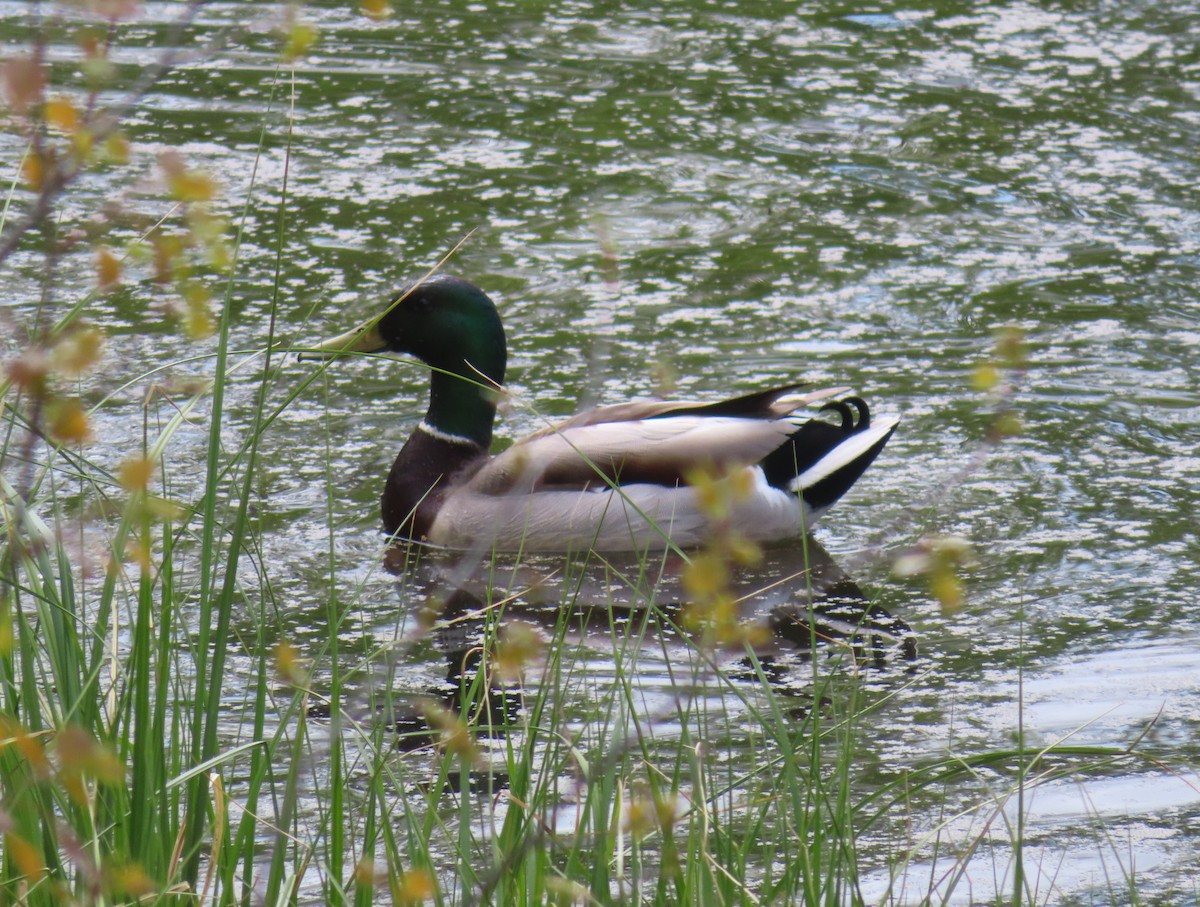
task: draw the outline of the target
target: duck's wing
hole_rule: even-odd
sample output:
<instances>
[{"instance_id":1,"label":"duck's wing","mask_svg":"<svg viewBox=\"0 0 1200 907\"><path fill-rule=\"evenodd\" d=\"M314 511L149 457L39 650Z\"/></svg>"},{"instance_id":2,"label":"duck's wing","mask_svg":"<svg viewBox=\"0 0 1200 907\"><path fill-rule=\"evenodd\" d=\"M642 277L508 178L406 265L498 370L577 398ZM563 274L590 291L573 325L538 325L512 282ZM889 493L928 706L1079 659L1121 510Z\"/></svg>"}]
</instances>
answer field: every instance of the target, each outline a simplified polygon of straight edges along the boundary
<instances>
[{"instance_id":1,"label":"duck's wing","mask_svg":"<svg viewBox=\"0 0 1200 907\"><path fill-rule=\"evenodd\" d=\"M683 482L694 469L702 467L727 468L755 464L785 443L797 424L786 418L757 419L723 415L659 414L648 418L592 424L568 424L551 434L540 433L520 441L482 467L467 484L472 493L494 495L603 487L611 482L623 485L642 483L673 487Z\"/></svg>"},{"instance_id":2,"label":"duck's wing","mask_svg":"<svg viewBox=\"0 0 1200 907\"><path fill-rule=\"evenodd\" d=\"M580 427L690 415L703 416L728 416L749 419L767 419L780 418L815 402L846 393L849 389L844 387L804 391L810 386L805 383L795 383L720 401L657 400L635 401L598 407L545 427L525 438L522 443L562 433L566 430Z\"/></svg>"},{"instance_id":3,"label":"duck's wing","mask_svg":"<svg viewBox=\"0 0 1200 907\"><path fill-rule=\"evenodd\" d=\"M673 545L690 548L700 544L710 535L710 516L691 486L666 487L642 483L610 488L602 485L591 490L547 490L536 494L494 495L473 494L464 488L447 498L430 532L431 542L453 548L478 547L482 549L540 551L594 550L599 551L658 550ZM792 494L766 485L759 472L749 497L734 502L728 516L747 538L764 541L795 536L814 521L814 514Z\"/></svg>"}]
</instances>

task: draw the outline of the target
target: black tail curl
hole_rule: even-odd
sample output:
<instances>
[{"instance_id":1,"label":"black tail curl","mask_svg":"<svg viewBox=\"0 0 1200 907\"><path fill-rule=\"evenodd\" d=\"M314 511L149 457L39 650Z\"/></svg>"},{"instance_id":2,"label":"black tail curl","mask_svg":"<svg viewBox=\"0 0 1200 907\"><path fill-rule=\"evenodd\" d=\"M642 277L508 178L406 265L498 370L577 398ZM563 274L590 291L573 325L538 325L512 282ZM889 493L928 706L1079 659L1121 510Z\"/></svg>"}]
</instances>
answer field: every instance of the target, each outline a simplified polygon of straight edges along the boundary
<instances>
[{"instance_id":1,"label":"black tail curl","mask_svg":"<svg viewBox=\"0 0 1200 907\"><path fill-rule=\"evenodd\" d=\"M829 402L823 405L819 411L834 411L840 414L842 419L841 428L847 435L868 428L870 424L870 409L865 400L857 396L851 396L843 399Z\"/></svg>"},{"instance_id":2,"label":"black tail curl","mask_svg":"<svg viewBox=\"0 0 1200 907\"><path fill-rule=\"evenodd\" d=\"M791 482L852 436L871 427L870 407L861 397L852 396L825 403L820 410L837 413L841 418L838 424L819 418L812 419L799 426L789 437L789 441L766 457L762 463L766 479L774 487L787 488ZM804 499L814 510L823 511L837 501L859 478L886 444L892 432L888 432L866 452L802 492Z\"/></svg>"}]
</instances>

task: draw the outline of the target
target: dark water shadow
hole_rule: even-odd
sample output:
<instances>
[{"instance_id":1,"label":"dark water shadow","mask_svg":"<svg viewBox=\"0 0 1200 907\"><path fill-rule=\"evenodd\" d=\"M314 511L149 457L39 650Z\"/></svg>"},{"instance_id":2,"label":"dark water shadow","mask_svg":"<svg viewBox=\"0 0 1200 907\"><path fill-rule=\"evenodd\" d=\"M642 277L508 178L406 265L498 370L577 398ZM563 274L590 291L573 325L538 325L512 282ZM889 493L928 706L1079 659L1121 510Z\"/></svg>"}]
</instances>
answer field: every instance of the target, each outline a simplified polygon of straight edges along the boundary
<instances>
[{"instance_id":1,"label":"dark water shadow","mask_svg":"<svg viewBox=\"0 0 1200 907\"><path fill-rule=\"evenodd\" d=\"M688 598L681 587L682 560L678 555L555 557L505 557L396 545L388 550L384 567L397 578L397 591L405 608L415 612L415 623L445 659L445 677L395 716L399 747L408 750L429 746L438 732L430 724L428 702L464 718L477 736L502 736L516 726L526 691L518 684L496 682L486 640L494 640L517 621L533 627L546 638L582 644L597 652L611 651L614 625L629 626L652 617L671 633L656 633L652 644L670 659L674 647L683 662L692 657L697 641L680 628L679 616ZM841 569L820 543L810 537L789 546L767 549L760 564L734 572L730 589L740 604L742 623L755 630L752 656L743 646L722 654L729 675L754 684L764 679L787 696L795 697L800 666L824 649L850 655L849 663L868 670L912 669L917 656L917 639L906 622L868 599L854 579Z\"/></svg>"}]
</instances>

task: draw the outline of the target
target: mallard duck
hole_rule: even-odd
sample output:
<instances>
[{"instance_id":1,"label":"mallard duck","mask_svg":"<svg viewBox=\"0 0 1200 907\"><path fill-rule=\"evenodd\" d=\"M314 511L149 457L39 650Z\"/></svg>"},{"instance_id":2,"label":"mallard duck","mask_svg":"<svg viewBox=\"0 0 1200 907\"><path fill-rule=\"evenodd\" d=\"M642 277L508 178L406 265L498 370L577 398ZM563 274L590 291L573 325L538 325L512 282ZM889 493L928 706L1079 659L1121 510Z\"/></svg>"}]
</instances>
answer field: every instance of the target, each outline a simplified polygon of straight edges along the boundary
<instances>
[{"instance_id":1,"label":"mallard duck","mask_svg":"<svg viewBox=\"0 0 1200 907\"><path fill-rule=\"evenodd\" d=\"M391 467L382 496L383 529L391 536L452 548L483 547L499 550L558 551L587 549L613 551L696 546L711 533L710 516L689 479L699 469L741 476L744 491L723 519L746 538L766 543L802 535L851 487L888 442L898 419L873 419L866 402L840 388L812 392L803 384L790 384L716 402L676 401L630 402L596 408L539 430L492 457L489 452L507 356L505 332L493 301L470 280L439 274L416 283L394 296L383 316L319 345L309 356L330 359L349 352L393 352L413 355L431 367L429 408ZM797 415L799 408L819 402L837 421Z\"/></svg>"}]
</instances>

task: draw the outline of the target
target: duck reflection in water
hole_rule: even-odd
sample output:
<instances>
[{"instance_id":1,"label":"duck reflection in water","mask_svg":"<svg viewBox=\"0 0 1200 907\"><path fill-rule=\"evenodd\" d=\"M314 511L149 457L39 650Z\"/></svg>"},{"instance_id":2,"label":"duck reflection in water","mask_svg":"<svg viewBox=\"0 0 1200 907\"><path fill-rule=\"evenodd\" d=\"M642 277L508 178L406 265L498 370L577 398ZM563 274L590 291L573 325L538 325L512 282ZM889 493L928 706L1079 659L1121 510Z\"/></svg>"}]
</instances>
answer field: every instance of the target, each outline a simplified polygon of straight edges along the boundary
<instances>
[{"instance_id":1,"label":"duck reflection in water","mask_svg":"<svg viewBox=\"0 0 1200 907\"><path fill-rule=\"evenodd\" d=\"M582 647L610 670L614 644L634 645L665 666L662 681L680 665L697 664L697 648L706 645L699 630L688 631L685 561L677 555L659 555L653 559L590 555L586 558L532 557L503 559L404 544L389 547L384 566L397 577L401 595L407 600L404 635L426 635L445 658L446 677L423 698L464 717L477 734L496 736L516 726L525 692L521 684L499 681L493 653L509 627L533 628L544 639ZM857 584L811 536L794 545L765 549L758 565L729 571L729 592L738 609L738 638L715 652L727 662L726 674L751 682L763 677L785 695L810 698L802 681L808 672L796 669L818 650L844 655L855 666L882 669L891 664L911 665L917 657L916 638L906 623L868 600ZM427 708L415 706L396 719L402 748L415 749L429 744L431 733Z\"/></svg>"}]
</instances>

